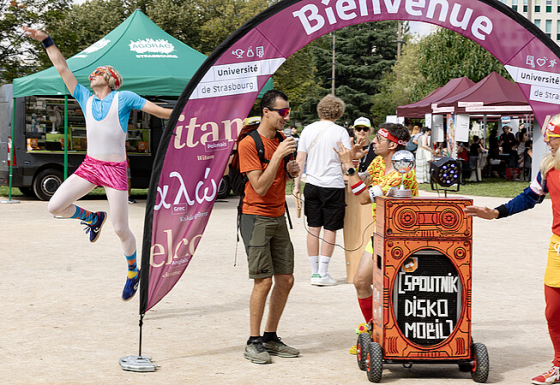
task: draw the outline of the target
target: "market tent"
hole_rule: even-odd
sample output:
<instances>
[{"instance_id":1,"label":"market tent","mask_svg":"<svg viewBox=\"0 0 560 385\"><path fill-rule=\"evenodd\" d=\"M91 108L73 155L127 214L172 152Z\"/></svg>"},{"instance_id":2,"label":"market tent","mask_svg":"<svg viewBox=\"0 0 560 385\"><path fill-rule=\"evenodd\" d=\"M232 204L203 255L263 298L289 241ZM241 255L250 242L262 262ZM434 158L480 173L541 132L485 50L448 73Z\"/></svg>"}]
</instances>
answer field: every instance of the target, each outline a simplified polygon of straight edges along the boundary
<instances>
[{"instance_id":1,"label":"market tent","mask_svg":"<svg viewBox=\"0 0 560 385\"><path fill-rule=\"evenodd\" d=\"M489 113L498 114L531 113L531 108L525 97L517 84L509 81L496 72L492 73L468 89L462 92L439 101L433 107L433 114L439 114L451 113L458 114L485 114Z\"/></svg>"},{"instance_id":2,"label":"market tent","mask_svg":"<svg viewBox=\"0 0 560 385\"><path fill-rule=\"evenodd\" d=\"M459 78L451 79L446 85L437 89L419 101L411 104L397 107L397 115L401 117L414 118L424 118L426 113L432 113L432 104L444 99L462 92L475 84L475 83L466 77L461 77Z\"/></svg>"},{"instance_id":3,"label":"market tent","mask_svg":"<svg viewBox=\"0 0 560 385\"><path fill-rule=\"evenodd\" d=\"M207 57L163 31L144 14L137 9L120 25L100 40L66 61L80 84L89 87L88 76L100 65L111 65L120 72L124 80L121 89L132 91L144 96L167 96L176 97L180 96L188 82ZM71 95L54 67L45 70L22 78L14 79L13 86L14 97L58 95ZM270 79L261 92L273 87Z\"/></svg>"}]
</instances>

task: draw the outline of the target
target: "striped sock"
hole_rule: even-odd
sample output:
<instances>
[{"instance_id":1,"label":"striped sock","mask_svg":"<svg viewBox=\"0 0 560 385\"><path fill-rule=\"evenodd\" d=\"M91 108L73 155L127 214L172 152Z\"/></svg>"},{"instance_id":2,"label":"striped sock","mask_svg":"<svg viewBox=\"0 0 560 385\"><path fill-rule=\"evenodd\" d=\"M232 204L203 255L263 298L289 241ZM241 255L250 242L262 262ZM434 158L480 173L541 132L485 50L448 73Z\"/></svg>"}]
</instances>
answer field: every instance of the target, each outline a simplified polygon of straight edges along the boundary
<instances>
[{"instance_id":1,"label":"striped sock","mask_svg":"<svg viewBox=\"0 0 560 385\"><path fill-rule=\"evenodd\" d=\"M96 213L94 212L89 211L79 207L80 206L74 206L76 207L76 211L75 212L70 218L77 219L75 218L80 219L90 225L94 225L97 223L98 217Z\"/></svg>"},{"instance_id":2,"label":"striped sock","mask_svg":"<svg viewBox=\"0 0 560 385\"><path fill-rule=\"evenodd\" d=\"M125 256L128 263L128 278L131 279L135 278L138 274L137 264L136 260L137 260L136 254L137 255L136 251L130 256Z\"/></svg>"}]
</instances>

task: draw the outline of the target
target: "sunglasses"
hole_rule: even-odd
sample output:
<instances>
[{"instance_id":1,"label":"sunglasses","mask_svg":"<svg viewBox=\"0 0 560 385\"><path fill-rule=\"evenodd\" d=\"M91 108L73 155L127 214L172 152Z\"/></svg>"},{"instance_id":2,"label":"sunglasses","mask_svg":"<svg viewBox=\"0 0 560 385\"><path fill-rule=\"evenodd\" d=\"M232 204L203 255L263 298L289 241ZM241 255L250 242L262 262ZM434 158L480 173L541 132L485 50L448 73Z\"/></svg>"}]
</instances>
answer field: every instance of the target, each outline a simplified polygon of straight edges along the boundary
<instances>
[{"instance_id":1,"label":"sunglasses","mask_svg":"<svg viewBox=\"0 0 560 385\"><path fill-rule=\"evenodd\" d=\"M283 108L279 109L268 107L267 108L272 111L277 111L281 117L285 117L289 115L291 110L291 108Z\"/></svg>"},{"instance_id":2,"label":"sunglasses","mask_svg":"<svg viewBox=\"0 0 560 385\"><path fill-rule=\"evenodd\" d=\"M388 139L378 134L375 137L377 142L380 143L381 143L382 140L388 141Z\"/></svg>"},{"instance_id":3,"label":"sunglasses","mask_svg":"<svg viewBox=\"0 0 560 385\"><path fill-rule=\"evenodd\" d=\"M369 130L369 128L364 126L357 126L359 127L354 127L354 130L357 132L365 131L365 132Z\"/></svg>"},{"instance_id":4,"label":"sunglasses","mask_svg":"<svg viewBox=\"0 0 560 385\"><path fill-rule=\"evenodd\" d=\"M89 82L90 81L96 76L99 76L105 73L104 69L98 68L88 77Z\"/></svg>"},{"instance_id":5,"label":"sunglasses","mask_svg":"<svg viewBox=\"0 0 560 385\"><path fill-rule=\"evenodd\" d=\"M118 78L114 71L113 71L109 68L105 68L99 67L87 78L90 82L95 76L99 76L105 73L109 73L115 80L116 88L120 88L120 83Z\"/></svg>"}]
</instances>

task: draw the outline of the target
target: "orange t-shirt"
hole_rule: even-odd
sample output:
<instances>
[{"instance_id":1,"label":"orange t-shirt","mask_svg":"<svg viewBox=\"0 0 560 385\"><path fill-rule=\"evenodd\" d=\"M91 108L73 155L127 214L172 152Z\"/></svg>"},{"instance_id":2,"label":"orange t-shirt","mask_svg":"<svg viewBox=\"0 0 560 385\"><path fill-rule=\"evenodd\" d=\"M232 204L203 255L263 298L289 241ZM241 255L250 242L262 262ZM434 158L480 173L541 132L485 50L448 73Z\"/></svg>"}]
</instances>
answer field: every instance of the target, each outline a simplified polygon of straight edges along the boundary
<instances>
[{"instance_id":1,"label":"orange t-shirt","mask_svg":"<svg viewBox=\"0 0 560 385\"><path fill-rule=\"evenodd\" d=\"M284 215L285 211L285 197L286 175L284 164L284 160L282 160L278 168L274 181L264 196L258 195L249 181L245 186L245 195L243 202L242 213L270 217L278 217ZM261 163L257 152L256 145L252 137L248 135L240 142L238 151L240 166L240 172L245 173L256 170L265 170L269 163ZM280 142L277 138L273 139L264 138L261 134L261 139L263 143L265 159L270 160L273 154L276 150Z\"/></svg>"}]
</instances>

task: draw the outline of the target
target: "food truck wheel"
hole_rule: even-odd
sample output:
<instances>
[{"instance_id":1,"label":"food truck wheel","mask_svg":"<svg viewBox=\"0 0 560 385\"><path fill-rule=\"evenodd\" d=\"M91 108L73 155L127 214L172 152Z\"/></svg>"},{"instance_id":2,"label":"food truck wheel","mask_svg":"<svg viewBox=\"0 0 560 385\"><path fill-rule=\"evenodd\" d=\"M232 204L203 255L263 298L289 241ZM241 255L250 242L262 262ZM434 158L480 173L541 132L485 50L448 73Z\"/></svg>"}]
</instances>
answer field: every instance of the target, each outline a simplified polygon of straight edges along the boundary
<instances>
[{"instance_id":1,"label":"food truck wheel","mask_svg":"<svg viewBox=\"0 0 560 385\"><path fill-rule=\"evenodd\" d=\"M217 194L217 198L219 199L223 199L228 197L230 193L230 188L231 190L229 178L228 176L223 176L220 182L220 183Z\"/></svg>"},{"instance_id":2,"label":"food truck wheel","mask_svg":"<svg viewBox=\"0 0 560 385\"><path fill-rule=\"evenodd\" d=\"M471 376L474 381L478 383L484 383L487 381L489 372L489 358L486 346L481 343L474 343L472 346L472 353L474 358L474 362L472 366Z\"/></svg>"},{"instance_id":3,"label":"food truck wheel","mask_svg":"<svg viewBox=\"0 0 560 385\"><path fill-rule=\"evenodd\" d=\"M383 353L382 348L380 344L376 342L370 342L366 360L367 362L367 371L368 381L377 383L380 382L382 377L383 363Z\"/></svg>"},{"instance_id":4,"label":"food truck wheel","mask_svg":"<svg viewBox=\"0 0 560 385\"><path fill-rule=\"evenodd\" d=\"M63 181L63 175L61 171L54 169L45 169L36 176L33 181L33 190L35 194L40 200L47 201L53 196L55 192L62 183Z\"/></svg>"},{"instance_id":5,"label":"food truck wheel","mask_svg":"<svg viewBox=\"0 0 560 385\"><path fill-rule=\"evenodd\" d=\"M356 347L357 345L357 362L360 370L365 371L367 370L367 351L368 353L370 343L372 342L369 333L362 333L358 335Z\"/></svg>"},{"instance_id":6,"label":"food truck wheel","mask_svg":"<svg viewBox=\"0 0 560 385\"><path fill-rule=\"evenodd\" d=\"M36 196L32 188L30 187L19 187L19 189L24 196L32 198L36 198Z\"/></svg>"}]
</instances>

